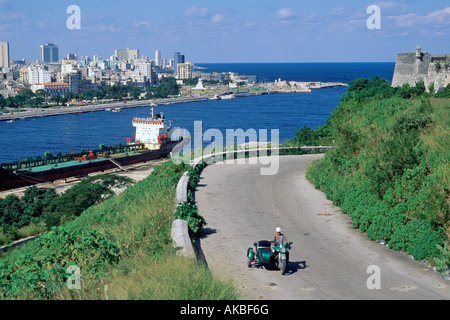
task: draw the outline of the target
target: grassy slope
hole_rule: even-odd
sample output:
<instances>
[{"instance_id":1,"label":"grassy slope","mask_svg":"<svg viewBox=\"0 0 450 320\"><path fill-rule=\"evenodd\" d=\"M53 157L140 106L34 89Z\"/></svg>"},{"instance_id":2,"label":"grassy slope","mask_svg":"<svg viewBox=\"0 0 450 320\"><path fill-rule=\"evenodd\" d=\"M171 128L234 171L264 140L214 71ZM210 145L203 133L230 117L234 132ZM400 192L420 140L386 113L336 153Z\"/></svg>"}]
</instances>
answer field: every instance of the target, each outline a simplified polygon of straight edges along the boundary
<instances>
[{"instance_id":1,"label":"grassy slope","mask_svg":"<svg viewBox=\"0 0 450 320\"><path fill-rule=\"evenodd\" d=\"M19 249L14 250L2 258L0 265L0 297L11 299L160 299L168 300L177 299L236 299L236 293L231 283L217 281L202 264L191 259L176 256L170 236L171 223L173 219L176 184L186 168L167 163L157 167L149 177L129 188L122 193L90 208L75 220L61 227L55 228L49 233ZM81 268L82 290L68 290L65 285L67 266L74 264Z\"/></svg>"}]
</instances>

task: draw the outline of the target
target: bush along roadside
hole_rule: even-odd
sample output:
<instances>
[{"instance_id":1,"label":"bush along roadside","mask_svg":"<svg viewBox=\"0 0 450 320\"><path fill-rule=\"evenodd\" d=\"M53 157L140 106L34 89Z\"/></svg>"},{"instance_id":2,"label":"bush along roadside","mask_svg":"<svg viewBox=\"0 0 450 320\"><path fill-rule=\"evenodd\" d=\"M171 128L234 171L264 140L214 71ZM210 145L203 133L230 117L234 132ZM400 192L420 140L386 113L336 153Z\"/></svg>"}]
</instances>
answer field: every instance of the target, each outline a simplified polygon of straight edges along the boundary
<instances>
[{"instance_id":1,"label":"bush along roadside","mask_svg":"<svg viewBox=\"0 0 450 320\"><path fill-rule=\"evenodd\" d=\"M195 192L197 188L198 184L200 180L200 176L203 170L207 165L204 159L194 167L190 167L187 173L188 178L187 191L187 200L176 207L174 218L177 219L187 220L189 227L189 232L192 240L195 241L199 236L206 223L205 219L199 214L197 205L195 203Z\"/></svg>"},{"instance_id":2,"label":"bush along roadside","mask_svg":"<svg viewBox=\"0 0 450 320\"><path fill-rule=\"evenodd\" d=\"M417 260L426 260L436 267L437 271L446 273L450 264L450 253L448 245L450 240L449 173L449 127L448 108L450 101L432 99L425 94L410 96L398 96L386 81L376 78L372 80L358 80L351 83L347 95L341 98L341 102L327 123L328 131L338 147L326 154L322 160L313 163L306 174L307 178L331 200L352 218L353 226L366 234L369 239L387 243L390 248L407 253Z\"/></svg>"}]
</instances>

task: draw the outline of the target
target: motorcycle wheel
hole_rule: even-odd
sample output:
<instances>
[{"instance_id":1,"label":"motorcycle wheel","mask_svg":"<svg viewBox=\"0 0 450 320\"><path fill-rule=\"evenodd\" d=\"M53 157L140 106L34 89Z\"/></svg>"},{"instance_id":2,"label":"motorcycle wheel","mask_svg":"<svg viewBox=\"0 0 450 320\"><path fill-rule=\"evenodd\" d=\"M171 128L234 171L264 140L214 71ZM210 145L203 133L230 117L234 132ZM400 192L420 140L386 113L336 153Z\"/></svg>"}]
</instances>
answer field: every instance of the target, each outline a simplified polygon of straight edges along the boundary
<instances>
[{"instance_id":1,"label":"motorcycle wheel","mask_svg":"<svg viewBox=\"0 0 450 320\"><path fill-rule=\"evenodd\" d=\"M281 275L284 275L286 271L286 260L282 260L281 262L280 269Z\"/></svg>"},{"instance_id":2,"label":"motorcycle wheel","mask_svg":"<svg viewBox=\"0 0 450 320\"><path fill-rule=\"evenodd\" d=\"M252 266L252 261L249 259L248 258L247 264L248 268L251 268Z\"/></svg>"}]
</instances>

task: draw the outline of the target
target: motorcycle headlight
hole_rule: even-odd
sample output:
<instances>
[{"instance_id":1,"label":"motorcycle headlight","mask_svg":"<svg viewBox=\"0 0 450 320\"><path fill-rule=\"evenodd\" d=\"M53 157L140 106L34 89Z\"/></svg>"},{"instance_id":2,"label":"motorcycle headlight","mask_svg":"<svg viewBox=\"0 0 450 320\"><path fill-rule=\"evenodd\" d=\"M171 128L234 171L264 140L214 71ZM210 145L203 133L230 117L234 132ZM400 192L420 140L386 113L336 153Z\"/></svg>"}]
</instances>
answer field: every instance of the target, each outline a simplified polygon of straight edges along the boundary
<instances>
[{"instance_id":1,"label":"motorcycle headlight","mask_svg":"<svg viewBox=\"0 0 450 320\"><path fill-rule=\"evenodd\" d=\"M283 253L287 250L283 247L281 249L282 254Z\"/></svg>"}]
</instances>

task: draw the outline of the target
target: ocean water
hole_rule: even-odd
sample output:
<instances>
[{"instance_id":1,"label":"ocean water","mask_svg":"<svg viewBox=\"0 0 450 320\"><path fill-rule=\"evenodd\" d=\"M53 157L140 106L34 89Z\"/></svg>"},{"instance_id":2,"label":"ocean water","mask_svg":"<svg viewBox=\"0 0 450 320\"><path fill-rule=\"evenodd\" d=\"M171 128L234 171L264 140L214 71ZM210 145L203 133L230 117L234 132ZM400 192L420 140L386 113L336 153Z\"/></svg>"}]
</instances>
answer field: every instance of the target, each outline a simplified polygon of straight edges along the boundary
<instances>
[{"instance_id":1,"label":"ocean water","mask_svg":"<svg viewBox=\"0 0 450 320\"><path fill-rule=\"evenodd\" d=\"M241 129L245 132L253 128L260 138L260 130L267 130L269 141L271 130L279 130L279 143L294 138L294 132L305 126L315 128L326 123L332 111L336 108L340 98L346 91L345 87L331 88L314 90L310 93L293 93L265 95L239 98L232 100L206 101L159 106L154 109L156 113L163 113L167 119L172 121L172 126L182 128L190 132L192 140L203 138L197 133L208 133L211 128L222 134L223 142L226 142L226 129L235 131ZM47 151L54 154L97 148L101 144L112 145L126 142L125 137L135 136L135 129L132 125L133 117L145 117L150 115L150 107L128 108L118 113L104 111L72 115L53 116L28 120L18 120L13 123L0 122L0 139L2 146L0 150L0 163L41 155ZM257 64L197 64L206 72L235 72L248 75L256 75L258 80L271 82L277 79L296 81L348 82L358 78L371 78L377 75L391 82L395 63L275 63ZM195 132L195 123L202 129ZM211 142L205 140L203 145L207 145Z\"/></svg>"},{"instance_id":2,"label":"ocean water","mask_svg":"<svg viewBox=\"0 0 450 320\"><path fill-rule=\"evenodd\" d=\"M395 63L388 62L386 63L371 63L366 63L232 63L222 64L218 63L200 64L196 64L196 66L207 69L199 69L203 72L236 72L242 75L256 75L259 82L272 82L278 79L293 81L311 81L334 82L341 82L348 83L353 80L359 78L371 78L378 76L391 82L394 73Z\"/></svg>"}]
</instances>

